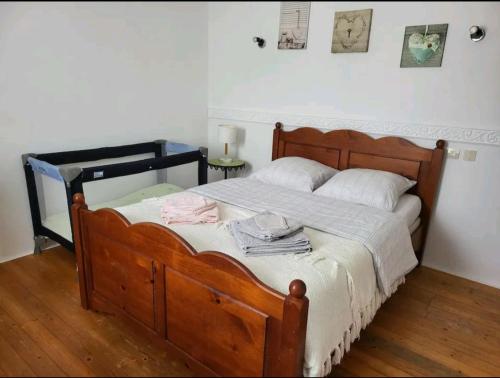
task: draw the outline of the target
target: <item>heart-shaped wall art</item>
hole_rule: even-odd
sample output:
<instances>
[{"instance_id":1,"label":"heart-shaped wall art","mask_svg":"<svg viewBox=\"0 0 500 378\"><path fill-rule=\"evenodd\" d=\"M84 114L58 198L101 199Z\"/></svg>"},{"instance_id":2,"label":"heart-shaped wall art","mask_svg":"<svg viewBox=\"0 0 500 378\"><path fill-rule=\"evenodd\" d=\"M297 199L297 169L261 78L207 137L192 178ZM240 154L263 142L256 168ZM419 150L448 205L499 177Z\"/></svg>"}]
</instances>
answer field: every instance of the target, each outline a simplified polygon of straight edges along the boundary
<instances>
[{"instance_id":1,"label":"heart-shaped wall art","mask_svg":"<svg viewBox=\"0 0 500 378\"><path fill-rule=\"evenodd\" d=\"M332 40L332 53L368 52L369 37L372 13L372 9L363 9L365 10L345 11L335 12L333 33Z\"/></svg>"},{"instance_id":2,"label":"heart-shaped wall art","mask_svg":"<svg viewBox=\"0 0 500 378\"><path fill-rule=\"evenodd\" d=\"M422 35L421 33L414 33L410 35L408 41L408 45L410 52L415 59L418 64L422 64L431 58L435 54L438 49L440 45L440 36L437 34Z\"/></svg>"},{"instance_id":3,"label":"heart-shaped wall art","mask_svg":"<svg viewBox=\"0 0 500 378\"><path fill-rule=\"evenodd\" d=\"M337 30L341 45L346 49L349 49L359 41L359 39L367 27L366 22L361 15L356 15L353 17L348 17L344 15L340 17L336 25Z\"/></svg>"}]
</instances>

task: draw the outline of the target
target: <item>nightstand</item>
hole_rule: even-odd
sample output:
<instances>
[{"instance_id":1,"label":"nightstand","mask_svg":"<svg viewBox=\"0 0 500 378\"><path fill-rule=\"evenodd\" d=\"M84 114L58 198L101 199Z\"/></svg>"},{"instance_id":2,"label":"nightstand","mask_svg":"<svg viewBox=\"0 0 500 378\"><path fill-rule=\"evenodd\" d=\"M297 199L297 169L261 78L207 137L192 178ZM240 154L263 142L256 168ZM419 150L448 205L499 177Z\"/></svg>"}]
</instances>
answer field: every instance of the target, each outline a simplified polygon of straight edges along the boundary
<instances>
[{"instance_id":1,"label":"nightstand","mask_svg":"<svg viewBox=\"0 0 500 378\"><path fill-rule=\"evenodd\" d=\"M227 175L228 171L232 171L232 170L236 171L244 169L246 164L244 160L234 159L230 162L226 163L219 159L211 159L209 160L208 161L208 166L213 169L217 170L220 169L224 171L224 179L227 179Z\"/></svg>"}]
</instances>

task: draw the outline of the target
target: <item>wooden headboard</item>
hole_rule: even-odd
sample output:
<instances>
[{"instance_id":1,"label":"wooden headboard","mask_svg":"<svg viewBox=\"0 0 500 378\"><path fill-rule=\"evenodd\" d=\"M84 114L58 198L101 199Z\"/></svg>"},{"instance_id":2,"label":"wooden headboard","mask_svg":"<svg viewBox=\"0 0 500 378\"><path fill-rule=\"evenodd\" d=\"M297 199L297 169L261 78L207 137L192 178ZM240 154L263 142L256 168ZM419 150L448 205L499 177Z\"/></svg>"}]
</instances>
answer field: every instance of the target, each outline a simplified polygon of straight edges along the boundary
<instances>
[{"instance_id":1,"label":"wooden headboard","mask_svg":"<svg viewBox=\"0 0 500 378\"><path fill-rule=\"evenodd\" d=\"M438 140L434 149L420 147L401 137L386 137L375 139L364 133L352 130L335 130L324 133L320 130L308 127L299 128L291 131L284 131L282 123L278 122L274 130L272 159L290 156L297 156L315 160L331 167L341 170L349 168L367 168L393 172L417 181L416 185L410 192L419 196L422 200L421 225L411 238L419 238L415 250L417 257L421 263L428 226L440 180L444 153L445 141Z\"/></svg>"}]
</instances>

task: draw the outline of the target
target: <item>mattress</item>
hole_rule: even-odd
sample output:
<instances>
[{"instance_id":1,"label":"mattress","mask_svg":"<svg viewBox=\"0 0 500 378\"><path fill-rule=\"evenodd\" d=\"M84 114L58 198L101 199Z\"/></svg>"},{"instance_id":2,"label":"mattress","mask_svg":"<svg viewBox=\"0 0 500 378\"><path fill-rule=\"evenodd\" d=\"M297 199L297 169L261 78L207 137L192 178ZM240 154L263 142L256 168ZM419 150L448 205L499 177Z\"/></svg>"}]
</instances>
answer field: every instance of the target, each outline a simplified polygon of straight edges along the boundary
<instances>
[{"instance_id":1,"label":"mattress","mask_svg":"<svg viewBox=\"0 0 500 378\"><path fill-rule=\"evenodd\" d=\"M166 183L162 183L133 192L123 197L114 200L93 205L89 205L89 209L94 210L101 208L115 208L129 205L140 202L145 199L159 197L184 190L176 185ZM418 196L410 194L403 194L400 199L394 211L394 213L402 217L408 226L410 233L414 232L420 224L420 220L419 216L421 209L421 201ZM52 215L42 220L42 224L46 227L67 239L72 241L72 237L69 216L67 212Z\"/></svg>"},{"instance_id":2,"label":"mattress","mask_svg":"<svg viewBox=\"0 0 500 378\"><path fill-rule=\"evenodd\" d=\"M419 216L422 208L421 200L418 196L410 194L403 194L400 198L394 212L396 214L403 218L409 229L411 234L420 224L420 220Z\"/></svg>"},{"instance_id":3,"label":"mattress","mask_svg":"<svg viewBox=\"0 0 500 378\"><path fill-rule=\"evenodd\" d=\"M184 189L175 185L166 183L162 183L153 186L147 187L124 196L110 201L92 205L89 205L89 209L94 210L102 208L114 208L138 203L145 199L164 196L176 192L183 191ZM55 214L45 218L42 222L42 225L67 239L72 242L72 238L69 213L65 211L65 212Z\"/></svg>"},{"instance_id":4,"label":"mattress","mask_svg":"<svg viewBox=\"0 0 500 378\"><path fill-rule=\"evenodd\" d=\"M304 376L325 376L331 371L333 366L339 362L354 340L359 337L360 331L370 323L379 307L387 298L378 288L372 255L361 243L306 227L304 231L311 241L314 250L310 254L248 257L241 252L227 228L229 220L246 218L256 214L253 211L222 202L218 202L221 221L213 224L188 225L176 224L167 226L186 240L198 251L212 250L221 251L241 262L266 284L283 293L287 293L289 283L294 279L302 279L307 285L307 295L310 301L306 341ZM164 198L152 198L139 203L115 208L132 223L144 222L163 223L160 214ZM407 197L400 206L399 215L408 225L410 209L415 212L416 201ZM395 291L398 285L404 282L403 278L394 284L391 292Z\"/></svg>"}]
</instances>

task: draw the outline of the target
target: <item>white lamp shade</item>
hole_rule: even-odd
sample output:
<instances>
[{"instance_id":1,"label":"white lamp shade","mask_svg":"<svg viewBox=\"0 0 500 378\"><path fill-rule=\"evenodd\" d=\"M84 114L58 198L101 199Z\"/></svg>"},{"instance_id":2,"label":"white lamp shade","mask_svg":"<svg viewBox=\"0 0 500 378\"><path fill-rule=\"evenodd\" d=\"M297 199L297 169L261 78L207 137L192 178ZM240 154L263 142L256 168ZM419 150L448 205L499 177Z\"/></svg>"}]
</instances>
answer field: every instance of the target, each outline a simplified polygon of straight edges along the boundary
<instances>
[{"instance_id":1,"label":"white lamp shade","mask_svg":"<svg viewBox=\"0 0 500 378\"><path fill-rule=\"evenodd\" d=\"M237 131L238 131L236 127L231 125L219 125L218 130L218 134L219 142L231 144L232 143L236 143L237 139Z\"/></svg>"}]
</instances>

